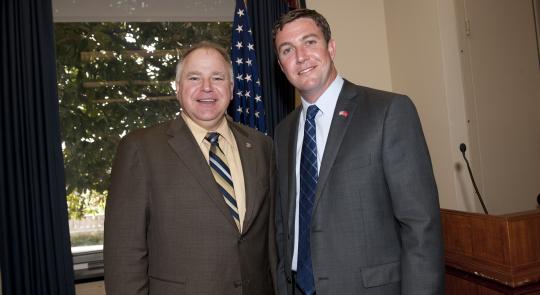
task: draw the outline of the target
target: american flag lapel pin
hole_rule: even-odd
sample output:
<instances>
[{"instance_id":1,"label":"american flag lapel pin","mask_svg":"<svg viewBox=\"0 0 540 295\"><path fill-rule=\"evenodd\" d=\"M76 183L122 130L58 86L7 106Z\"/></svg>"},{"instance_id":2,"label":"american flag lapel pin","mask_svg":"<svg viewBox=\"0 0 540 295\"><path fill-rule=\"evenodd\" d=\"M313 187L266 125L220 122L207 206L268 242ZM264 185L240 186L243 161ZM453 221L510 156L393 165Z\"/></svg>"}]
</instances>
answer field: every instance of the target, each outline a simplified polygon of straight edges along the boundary
<instances>
[{"instance_id":1,"label":"american flag lapel pin","mask_svg":"<svg viewBox=\"0 0 540 295\"><path fill-rule=\"evenodd\" d=\"M349 114L347 111L341 110L343 111L339 111L338 115L344 118L347 118Z\"/></svg>"}]
</instances>

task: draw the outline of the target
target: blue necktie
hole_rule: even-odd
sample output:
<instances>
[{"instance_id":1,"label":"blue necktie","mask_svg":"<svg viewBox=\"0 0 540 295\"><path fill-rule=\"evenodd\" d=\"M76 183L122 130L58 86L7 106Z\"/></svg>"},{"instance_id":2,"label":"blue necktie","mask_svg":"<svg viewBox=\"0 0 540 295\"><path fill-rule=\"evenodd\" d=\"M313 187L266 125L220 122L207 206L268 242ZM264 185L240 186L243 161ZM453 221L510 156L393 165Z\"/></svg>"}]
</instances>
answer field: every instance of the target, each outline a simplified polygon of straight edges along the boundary
<instances>
[{"instance_id":1,"label":"blue necktie","mask_svg":"<svg viewBox=\"0 0 540 295\"><path fill-rule=\"evenodd\" d=\"M315 116L319 110L315 104L308 107L304 128L304 134L301 154L300 171L300 190L299 213L299 231L297 271L297 285L302 290L305 295L310 295L315 294L315 286L313 274L310 245L310 234L311 220L315 198L315 193L318 180L317 155L316 134Z\"/></svg>"}]
</instances>

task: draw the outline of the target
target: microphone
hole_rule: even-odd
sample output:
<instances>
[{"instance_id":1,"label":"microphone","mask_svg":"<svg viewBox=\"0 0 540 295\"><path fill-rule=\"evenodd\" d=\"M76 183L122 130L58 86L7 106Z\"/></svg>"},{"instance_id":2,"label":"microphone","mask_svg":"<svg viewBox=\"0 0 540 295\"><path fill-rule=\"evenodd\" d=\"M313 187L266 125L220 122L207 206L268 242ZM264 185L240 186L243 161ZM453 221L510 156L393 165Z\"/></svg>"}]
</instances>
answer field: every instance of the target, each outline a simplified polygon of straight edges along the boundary
<instances>
[{"instance_id":1,"label":"microphone","mask_svg":"<svg viewBox=\"0 0 540 295\"><path fill-rule=\"evenodd\" d=\"M485 214L488 214L488 212L481 196L474 179L470 166L469 162L465 156L466 146L463 142L459 146L459 148L467 165L468 171L474 187L476 193L482 206L483 210Z\"/></svg>"}]
</instances>

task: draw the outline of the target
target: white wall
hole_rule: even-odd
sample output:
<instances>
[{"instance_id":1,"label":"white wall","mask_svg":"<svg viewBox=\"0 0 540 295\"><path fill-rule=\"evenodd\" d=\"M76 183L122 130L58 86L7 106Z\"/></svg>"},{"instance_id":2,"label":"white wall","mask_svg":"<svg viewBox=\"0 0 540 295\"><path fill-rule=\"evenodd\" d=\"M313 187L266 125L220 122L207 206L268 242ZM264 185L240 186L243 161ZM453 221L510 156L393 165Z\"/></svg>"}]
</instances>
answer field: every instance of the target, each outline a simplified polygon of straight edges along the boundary
<instances>
[{"instance_id":1,"label":"white wall","mask_svg":"<svg viewBox=\"0 0 540 295\"><path fill-rule=\"evenodd\" d=\"M532 2L524 0L517 1L459 0L458 11L463 19L468 19L470 24L469 34L460 34L460 42L464 52L463 64L465 69L468 110L473 150L478 155L475 160L480 188L486 200L487 205L492 213L501 213L530 210L536 208L536 197L540 192L540 65L538 57Z\"/></svg>"},{"instance_id":2,"label":"white wall","mask_svg":"<svg viewBox=\"0 0 540 295\"><path fill-rule=\"evenodd\" d=\"M387 0L385 4L392 73L393 89L398 92L403 92L411 95L417 106L419 112L430 151L439 190L441 207L457 209L475 209L463 196L467 194L459 185L459 180L464 182L468 180L461 171L457 171L455 167L460 161L460 154L458 148L459 142L466 141L467 133L464 116L463 94L460 90L461 80L459 76L460 68L456 66L459 57L456 44L458 38L452 38L452 28L451 24L455 24L454 18L445 14L447 10L452 11L451 7L440 7L440 1L426 0L408 2ZM446 22L440 20L447 15Z\"/></svg>"},{"instance_id":3,"label":"white wall","mask_svg":"<svg viewBox=\"0 0 540 295\"><path fill-rule=\"evenodd\" d=\"M332 35L336 42L336 57L335 62L339 72L345 78L355 83L386 90L392 90L392 85L390 71L390 64L386 32L385 15L383 2L379 0L365 0L361 1L349 0L344 1L308 0L305 5L322 13L331 25Z\"/></svg>"},{"instance_id":4,"label":"white wall","mask_svg":"<svg viewBox=\"0 0 540 295\"><path fill-rule=\"evenodd\" d=\"M124 21L138 22L153 21L232 21L235 2L234 0L200 0L196 1L190 0L94 0L90 1L84 0L52 0L54 22L88 22L111 21L115 22Z\"/></svg>"},{"instance_id":5,"label":"white wall","mask_svg":"<svg viewBox=\"0 0 540 295\"><path fill-rule=\"evenodd\" d=\"M456 87L448 86L461 78L453 76L447 77L446 59L459 57L447 57L441 48L446 46L441 39L441 29L449 30L439 25L439 7L433 0L415 1L365 1L345 0L334 6L330 1L307 1L307 7L318 11L327 17L335 36L337 47L336 62L339 72L349 79L360 84L378 88L391 90L409 95L416 105L422 121L424 131L431 155L440 196L441 206L445 208L466 209L466 202L456 185L458 177L454 167L459 160L458 145L462 138L466 138L466 130L460 114L464 114L463 103L448 103L447 97L454 94ZM451 121L450 114L458 113L456 122Z\"/></svg>"},{"instance_id":6,"label":"white wall","mask_svg":"<svg viewBox=\"0 0 540 295\"><path fill-rule=\"evenodd\" d=\"M441 207L469 211L481 211L458 148L461 141L468 145L467 152L488 207L496 214L535 209L534 197L540 192L540 116L540 74L533 36L532 15L523 10L531 1L499 1L495 7L493 1L445 0L385 1L359 0L343 0L337 5L329 1L307 0L307 7L318 10L329 19L337 44L337 68L344 76L360 84L388 89L386 85L390 80L392 90L410 95L419 112L430 151L439 190ZM470 41L463 38L465 27L464 16L474 13L473 33L484 36L491 47L502 48L498 53L486 53L488 48L478 45L478 50L471 55ZM491 59L491 63L480 64L481 59ZM465 1L472 3L465 14Z\"/></svg>"}]
</instances>

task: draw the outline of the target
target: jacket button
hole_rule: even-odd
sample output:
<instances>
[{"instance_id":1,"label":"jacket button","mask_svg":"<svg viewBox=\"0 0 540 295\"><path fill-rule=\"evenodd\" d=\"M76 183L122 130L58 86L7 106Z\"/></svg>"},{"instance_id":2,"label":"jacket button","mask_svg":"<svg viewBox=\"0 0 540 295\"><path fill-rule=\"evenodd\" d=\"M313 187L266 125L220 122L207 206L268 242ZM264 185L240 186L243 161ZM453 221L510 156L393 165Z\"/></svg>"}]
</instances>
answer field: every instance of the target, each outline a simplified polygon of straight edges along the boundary
<instances>
[{"instance_id":1,"label":"jacket button","mask_svg":"<svg viewBox=\"0 0 540 295\"><path fill-rule=\"evenodd\" d=\"M290 276L287 276L286 278L288 283L290 283L288 284L292 283L292 280Z\"/></svg>"},{"instance_id":2,"label":"jacket button","mask_svg":"<svg viewBox=\"0 0 540 295\"><path fill-rule=\"evenodd\" d=\"M233 282L235 288L238 288L242 286L242 282L239 280Z\"/></svg>"}]
</instances>

